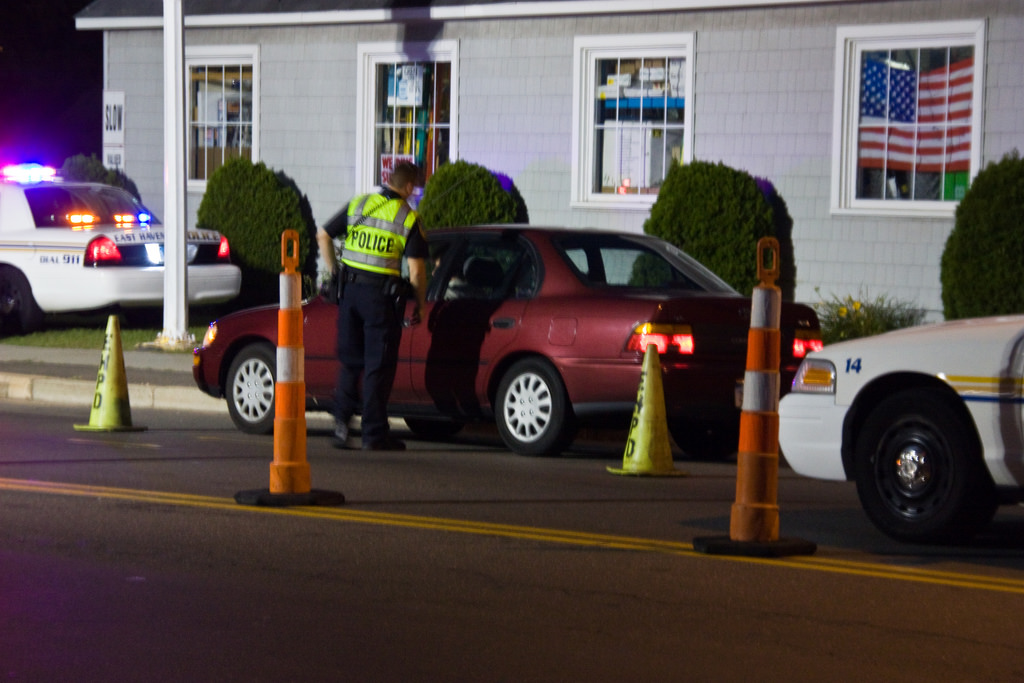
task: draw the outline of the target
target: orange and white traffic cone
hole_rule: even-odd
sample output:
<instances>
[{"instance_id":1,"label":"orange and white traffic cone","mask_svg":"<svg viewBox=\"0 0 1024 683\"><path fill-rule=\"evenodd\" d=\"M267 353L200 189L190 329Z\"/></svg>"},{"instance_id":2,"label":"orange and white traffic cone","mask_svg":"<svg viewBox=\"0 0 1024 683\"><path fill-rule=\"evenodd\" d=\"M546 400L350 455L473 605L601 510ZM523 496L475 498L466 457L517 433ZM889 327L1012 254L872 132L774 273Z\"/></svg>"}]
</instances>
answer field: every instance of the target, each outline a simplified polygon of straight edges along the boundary
<instances>
[{"instance_id":1,"label":"orange and white traffic cone","mask_svg":"<svg viewBox=\"0 0 1024 683\"><path fill-rule=\"evenodd\" d=\"M238 492L235 501L242 504L276 506L305 505L331 505L344 503L344 496L340 493L325 491L314 491L311 487L311 474L306 455L306 437L303 326L301 299L301 278L297 268L299 264L299 236L296 230L285 230L282 235L282 257L283 271L280 277L280 309L278 313L278 341L276 362L274 441L274 459L270 466L270 489Z\"/></svg>"},{"instance_id":2,"label":"orange and white traffic cone","mask_svg":"<svg viewBox=\"0 0 1024 683\"><path fill-rule=\"evenodd\" d=\"M786 555L811 554L816 551L816 544L806 541L779 538L779 512L777 501L778 466L780 337L781 293L775 283L780 272L779 243L773 238L762 238L758 243L758 276L760 281L753 293L739 438L736 497L731 513L729 538L714 537L694 539L694 549L707 553L774 557ZM765 256L770 256L772 267L765 267Z\"/></svg>"}]
</instances>

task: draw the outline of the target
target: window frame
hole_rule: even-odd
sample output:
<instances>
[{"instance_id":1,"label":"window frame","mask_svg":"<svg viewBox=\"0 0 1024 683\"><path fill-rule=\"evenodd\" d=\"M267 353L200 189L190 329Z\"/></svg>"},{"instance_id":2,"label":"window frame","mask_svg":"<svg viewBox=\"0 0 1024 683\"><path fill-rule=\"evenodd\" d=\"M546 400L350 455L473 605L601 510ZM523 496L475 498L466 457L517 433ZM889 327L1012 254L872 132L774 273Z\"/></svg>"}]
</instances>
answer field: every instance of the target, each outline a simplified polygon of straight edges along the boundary
<instances>
[{"instance_id":1,"label":"window frame","mask_svg":"<svg viewBox=\"0 0 1024 683\"><path fill-rule=\"evenodd\" d=\"M883 50L941 48L956 45L971 45L974 49L974 63L970 144L969 184L980 170L982 148L986 23L983 19L962 21L842 26L837 27L835 62L831 208L832 214L891 216L952 217L959 202L950 200L894 199L860 199L856 197L858 176L857 165L859 120L860 116L861 59L862 53Z\"/></svg>"},{"instance_id":2,"label":"window frame","mask_svg":"<svg viewBox=\"0 0 1024 683\"><path fill-rule=\"evenodd\" d=\"M685 59L683 80L685 101L684 105L681 162L685 164L693 161L694 74L695 32L673 32L666 33L575 36L573 46L573 83L571 197L570 205L577 208L628 209L649 210L657 199L658 194L612 194L591 191L591 183L596 165L595 152L596 125L593 121L593 107L596 100L596 75L597 61L603 59L664 58L681 58Z\"/></svg>"},{"instance_id":3,"label":"window frame","mask_svg":"<svg viewBox=\"0 0 1024 683\"><path fill-rule=\"evenodd\" d=\"M375 140L374 127L376 123L376 74L378 65L399 62L433 61L449 63L451 69L449 139L449 158L452 162L458 159L459 83L459 42L455 40L442 40L433 42L407 43L395 41L373 42L362 42L357 44L356 105L356 139L355 184L357 194L373 191L377 186L373 183L376 176Z\"/></svg>"},{"instance_id":4,"label":"window frame","mask_svg":"<svg viewBox=\"0 0 1024 683\"><path fill-rule=\"evenodd\" d=\"M192 128L194 124L193 113L195 105L192 101L191 68L198 66L210 67L225 66L250 66L252 70L251 161L255 164L259 159L259 124L260 118L259 75L260 53L259 45L223 45L215 46L205 45L185 46L184 66L186 109L186 160L190 158L192 151ZM186 191L205 192L208 179L194 179L189 176L186 168Z\"/></svg>"}]
</instances>

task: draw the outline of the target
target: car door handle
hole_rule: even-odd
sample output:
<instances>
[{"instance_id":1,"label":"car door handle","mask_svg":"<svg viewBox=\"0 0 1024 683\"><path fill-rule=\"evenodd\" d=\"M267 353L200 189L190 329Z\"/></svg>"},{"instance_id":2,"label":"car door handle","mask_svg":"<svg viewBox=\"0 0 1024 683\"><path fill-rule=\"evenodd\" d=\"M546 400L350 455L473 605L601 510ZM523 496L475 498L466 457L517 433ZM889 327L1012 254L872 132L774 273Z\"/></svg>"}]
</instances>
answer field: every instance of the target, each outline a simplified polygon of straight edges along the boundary
<instances>
[{"instance_id":1,"label":"car door handle","mask_svg":"<svg viewBox=\"0 0 1024 683\"><path fill-rule=\"evenodd\" d=\"M492 320L491 325L493 328L502 329L512 329L515 325L515 321L513 318L503 317Z\"/></svg>"}]
</instances>

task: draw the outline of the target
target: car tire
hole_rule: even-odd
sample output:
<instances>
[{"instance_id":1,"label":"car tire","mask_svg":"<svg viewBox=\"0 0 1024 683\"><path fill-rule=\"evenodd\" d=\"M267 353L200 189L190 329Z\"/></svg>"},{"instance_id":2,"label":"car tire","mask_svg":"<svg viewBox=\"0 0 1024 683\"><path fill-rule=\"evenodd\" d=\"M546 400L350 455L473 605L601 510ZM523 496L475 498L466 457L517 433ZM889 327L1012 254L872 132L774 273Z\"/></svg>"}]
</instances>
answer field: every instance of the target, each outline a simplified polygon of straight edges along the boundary
<instances>
[{"instance_id":1,"label":"car tire","mask_svg":"<svg viewBox=\"0 0 1024 683\"><path fill-rule=\"evenodd\" d=\"M452 437L461 431L464 427L465 423L459 421L443 419L419 418L406 417L404 420L409 429L418 437L429 439L444 439Z\"/></svg>"},{"instance_id":2,"label":"car tire","mask_svg":"<svg viewBox=\"0 0 1024 683\"><path fill-rule=\"evenodd\" d=\"M1 328L5 333L26 334L36 331L42 327L44 314L37 304L33 296L31 287L23 273L13 267L0 268L0 318L2 322Z\"/></svg>"},{"instance_id":3,"label":"car tire","mask_svg":"<svg viewBox=\"0 0 1024 683\"><path fill-rule=\"evenodd\" d=\"M736 454L738 445L739 427L738 420L734 423L719 421L706 422L694 419L676 418L668 422L669 432L676 444L688 458L704 461L723 461Z\"/></svg>"},{"instance_id":4,"label":"car tire","mask_svg":"<svg viewBox=\"0 0 1024 683\"><path fill-rule=\"evenodd\" d=\"M573 441L576 430L576 421L564 385L557 372L546 362L535 359L526 359L517 362L505 373L499 385L496 400L496 421L499 434L509 449L520 455L541 456L557 456Z\"/></svg>"},{"instance_id":5,"label":"car tire","mask_svg":"<svg viewBox=\"0 0 1024 683\"><path fill-rule=\"evenodd\" d=\"M855 448L854 472L858 494L865 512L875 526L890 537L906 542L939 542L969 538L991 521L998 505L992 481L984 465L972 424L946 399L933 391L908 391L896 394L883 401L867 416Z\"/></svg>"},{"instance_id":6,"label":"car tire","mask_svg":"<svg viewBox=\"0 0 1024 683\"><path fill-rule=\"evenodd\" d=\"M230 365L225 383L225 395L231 419L239 430L252 434L271 434L274 428L275 406L276 353L273 347L263 342L244 347L236 356Z\"/></svg>"}]
</instances>

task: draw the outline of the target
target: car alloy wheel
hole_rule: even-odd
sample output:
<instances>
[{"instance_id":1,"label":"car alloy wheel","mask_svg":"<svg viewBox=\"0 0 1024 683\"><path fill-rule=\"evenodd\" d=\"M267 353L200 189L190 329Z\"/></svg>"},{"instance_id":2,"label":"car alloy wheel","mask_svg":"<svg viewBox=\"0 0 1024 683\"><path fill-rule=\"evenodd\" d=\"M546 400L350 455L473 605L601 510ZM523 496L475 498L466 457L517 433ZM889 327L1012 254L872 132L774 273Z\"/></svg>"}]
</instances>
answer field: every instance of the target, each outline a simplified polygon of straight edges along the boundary
<instances>
[{"instance_id":1,"label":"car alloy wheel","mask_svg":"<svg viewBox=\"0 0 1024 683\"><path fill-rule=\"evenodd\" d=\"M502 378L497 395L497 424L500 435L510 449L519 454L548 456L557 455L570 443L575 433L575 420L562 382L556 371L547 363L541 360L527 359L515 363Z\"/></svg>"},{"instance_id":2,"label":"car alloy wheel","mask_svg":"<svg viewBox=\"0 0 1024 683\"><path fill-rule=\"evenodd\" d=\"M248 346L242 349L232 362L228 372L226 384L226 397L231 418L237 427L243 432L257 434L272 434L275 414L275 376L276 356L274 350L270 345L261 343Z\"/></svg>"}]
</instances>

